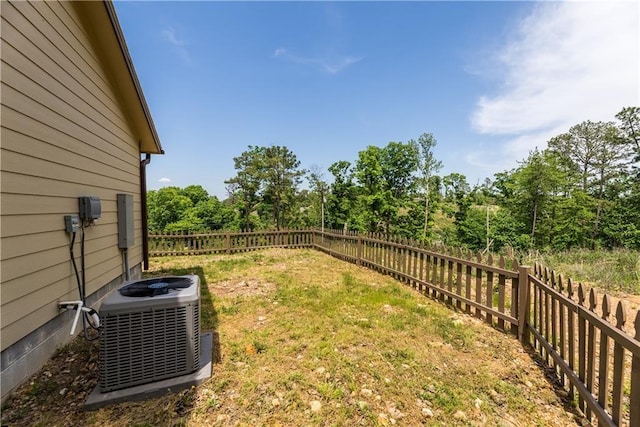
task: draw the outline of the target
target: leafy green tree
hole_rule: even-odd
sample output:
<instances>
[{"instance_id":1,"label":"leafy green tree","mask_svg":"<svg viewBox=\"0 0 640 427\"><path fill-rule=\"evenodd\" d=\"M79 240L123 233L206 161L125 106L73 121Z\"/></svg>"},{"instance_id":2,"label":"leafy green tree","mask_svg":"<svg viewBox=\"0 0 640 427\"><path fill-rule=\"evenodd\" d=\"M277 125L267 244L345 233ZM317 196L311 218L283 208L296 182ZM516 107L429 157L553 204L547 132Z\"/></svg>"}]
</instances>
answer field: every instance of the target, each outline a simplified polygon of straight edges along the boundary
<instances>
[{"instance_id":1,"label":"leafy green tree","mask_svg":"<svg viewBox=\"0 0 640 427\"><path fill-rule=\"evenodd\" d=\"M595 202L592 197L582 190L577 190L569 197L559 199L558 203L556 207L557 213L552 224L552 235L550 243L551 247L556 250L564 250L579 247L591 246L593 243L591 229L595 215L593 210Z\"/></svg>"},{"instance_id":2,"label":"leafy green tree","mask_svg":"<svg viewBox=\"0 0 640 427\"><path fill-rule=\"evenodd\" d=\"M580 179L582 191L589 194L596 202L593 206L594 211L591 238L591 243L595 244L600 237L600 228L603 212L610 203L606 198L608 188L621 178L624 173L628 163L633 139L625 139L621 134L621 130L611 122L595 122L587 121L572 127L567 133L554 137L549 143L550 150L554 151L558 156L564 159L564 164L578 173ZM633 110L624 110L618 115L628 121L622 122L633 133Z\"/></svg>"},{"instance_id":3,"label":"leafy green tree","mask_svg":"<svg viewBox=\"0 0 640 427\"><path fill-rule=\"evenodd\" d=\"M558 188L561 177L554 166L550 161L550 157L544 152L540 152L536 148L515 172L514 175L517 191L516 196L525 211L521 211L526 220L529 229L532 242L536 243L538 224L541 218L547 218L552 208L554 190ZM538 243L544 242L544 236L538 237Z\"/></svg>"},{"instance_id":4,"label":"leafy green tree","mask_svg":"<svg viewBox=\"0 0 640 427\"><path fill-rule=\"evenodd\" d=\"M358 203L363 207L363 217L368 231L378 232L382 217L391 207L386 204L390 194L385 194L385 186L383 180L383 176L381 154L382 149L375 146L370 146L358 153L358 159L355 166L354 174L358 181L362 189L359 195Z\"/></svg>"},{"instance_id":5,"label":"leafy green tree","mask_svg":"<svg viewBox=\"0 0 640 427\"><path fill-rule=\"evenodd\" d=\"M475 251L481 249L485 246L485 242L487 234L486 223L486 210L481 206L470 206L466 209L464 217L457 223L458 229L459 242L465 246Z\"/></svg>"},{"instance_id":6,"label":"leafy green tree","mask_svg":"<svg viewBox=\"0 0 640 427\"><path fill-rule=\"evenodd\" d=\"M616 116L620 123L619 128L622 134L622 139L624 143L631 147L632 150L635 154L635 162L640 162L640 107L624 107Z\"/></svg>"},{"instance_id":7,"label":"leafy green tree","mask_svg":"<svg viewBox=\"0 0 640 427\"><path fill-rule=\"evenodd\" d=\"M629 175L624 177L621 181L622 187L614 199L615 205L611 211L611 218L605 218L606 234L610 242L619 244L628 248L640 249L640 107L625 107L616 116L620 123L619 125L621 142L630 152L631 161Z\"/></svg>"},{"instance_id":8,"label":"leafy green tree","mask_svg":"<svg viewBox=\"0 0 640 427\"><path fill-rule=\"evenodd\" d=\"M200 185L190 185L186 187L179 190L179 193L189 198L194 206L203 201L209 199L209 195L207 191Z\"/></svg>"},{"instance_id":9,"label":"leafy green tree","mask_svg":"<svg viewBox=\"0 0 640 427\"><path fill-rule=\"evenodd\" d=\"M427 232L429 220L430 202L432 198L432 182L435 174L437 174L442 167L442 162L436 159L433 150L438 143L431 133L424 133L419 137L417 142L409 141L416 144L418 152L418 168L421 174L421 182L424 192L424 224L422 234L422 239L427 241Z\"/></svg>"},{"instance_id":10,"label":"leafy green tree","mask_svg":"<svg viewBox=\"0 0 640 427\"><path fill-rule=\"evenodd\" d=\"M387 235L392 234L392 224L395 224L400 209L407 200L408 196L414 194L416 179L415 174L418 164L418 154L417 147L411 143L391 142L383 148L370 146L359 153L355 168L355 175L362 187L360 201L363 205L363 211L368 231L378 231L382 228Z\"/></svg>"},{"instance_id":11,"label":"leafy green tree","mask_svg":"<svg viewBox=\"0 0 640 427\"><path fill-rule=\"evenodd\" d=\"M490 235L493 243L492 250L499 251L508 246L521 250L527 249L529 247L522 247L518 246L520 242L519 237L521 234L519 225L513 216L510 210L499 207L498 206L497 209L492 209L490 217Z\"/></svg>"},{"instance_id":12,"label":"leafy green tree","mask_svg":"<svg viewBox=\"0 0 640 427\"><path fill-rule=\"evenodd\" d=\"M284 219L290 214L294 204L297 188L306 171L300 168L300 163L294 153L284 146L272 146L265 149L264 156L263 166L261 171L264 184L263 197L272 207L273 220L278 231L284 224Z\"/></svg>"},{"instance_id":13,"label":"leafy green tree","mask_svg":"<svg viewBox=\"0 0 640 427\"><path fill-rule=\"evenodd\" d=\"M174 223L179 221L187 210L193 207L193 202L187 197L183 195L178 187L165 187L158 190L152 190L148 192L147 199L149 229L155 231L164 231L168 224Z\"/></svg>"},{"instance_id":14,"label":"leafy green tree","mask_svg":"<svg viewBox=\"0 0 640 427\"><path fill-rule=\"evenodd\" d=\"M470 187L465 176L459 173L452 173L443 177L442 181L443 185L444 199L449 206L447 210L449 214L453 216L457 225L458 225L465 221L467 210L472 203L469 197Z\"/></svg>"},{"instance_id":15,"label":"leafy green tree","mask_svg":"<svg viewBox=\"0 0 640 427\"><path fill-rule=\"evenodd\" d=\"M585 121L570 128L568 132L557 136L551 139L548 143L549 150L550 150L565 158L570 167L580 178L581 186L583 191L588 192L594 179L594 174L599 166L602 168L606 158L605 152L609 151L606 146L611 139L611 135L613 124L609 122L597 122Z\"/></svg>"},{"instance_id":16,"label":"leafy green tree","mask_svg":"<svg viewBox=\"0 0 640 427\"><path fill-rule=\"evenodd\" d=\"M240 229L250 230L254 228L254 224L250 217L260 200L260 193L263 180L263 175L265 156L266 155L264 147L249 146L247 150L242 153L238 157L234 157L234 166L236 170L236 176L225 181L231 194L231 198L235 201L242 213L242 219L240 223Z\"/></svg>"},{"instance_id":17,"label":"leafy green tree","mask_svg":"<svg viewBox=\"0 0 640 427\"><path fill-rule=\"evenodd\" d=\"M194 207L190 207L183 212L178 220L170 223L165 226L164 231L169 232L181 232L185 233L192 232L199 232L206 231L206 228L202 220L198 216L196 211Z\"/></svg>"},{"instance_id":18,"label":"leafy green tree","mask_svg":"<svg viewBox=\"0 0 640 427\"><path fill-rule=\"evenodd\" d=\"M212 196L204 200L201 200L193 209L195 214L205 229L210 230L225 230L238 229L238 223L236 220L236 214L234 208L231 206L220 202L218 198L214 196Z\"/></svg>"},{"instance_id":19,"label":"leafy green tree","mask_svg":"<svg viewBox=\"0 0 640 427\"><path fill-rule=\"evenodd\" d=\"M327 197L327 223L332 228L341 228L346 230L349 226L349 222L354 214L356 199L358 192L357 186L356 186L351 168L351 164L347 161L342 160L334 163L328 168L329 172L333 175L333 181L329 187L329 193Z\"/></svg>"},{"instance_id":20,"label":"leafy green tree","mask_svg":"<svg viewBox=\"0 0 640 427\"><path fill-rule=\"evenodd\" d=\"M319 226L324 229L326 215L325 214L325 207L329 186L324 177L322 170L318 166L314 165L309 172L308 181L311 188L311 193L309 196L309 206L312 207L311 212L312 221L309 225Z\"/></svg>"}]
</instances>

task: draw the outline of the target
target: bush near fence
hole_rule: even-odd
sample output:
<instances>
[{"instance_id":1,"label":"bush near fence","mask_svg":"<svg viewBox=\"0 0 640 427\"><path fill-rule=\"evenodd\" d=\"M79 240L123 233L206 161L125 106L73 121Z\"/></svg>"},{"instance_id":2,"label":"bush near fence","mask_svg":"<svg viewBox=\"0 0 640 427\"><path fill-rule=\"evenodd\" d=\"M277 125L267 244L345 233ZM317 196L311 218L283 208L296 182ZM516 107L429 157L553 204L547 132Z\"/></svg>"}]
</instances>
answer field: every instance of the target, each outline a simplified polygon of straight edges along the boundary
<instances>
[{"instance_id":1,"label":"bush near fence","mask_svg":"<svg viewBox=\"0 0 640 427\"><path fill-rule=\"evenodd\" d=\"M228 254L267 248L313 248L343 260L391 275L422 293L485 321L492 326L516 336L524 345L531 346L555 373L571 397L577 396L577 406L588 420L603 426L621 426L640 427L640 312L634 314L629 325L624 305L619 301L614 306L612 297L604 294L600 303L595 289L588 290L537 264L533 268L519 265L517 260L494 257L441 247L430 247L413 240L334 230L307 229L195 234L181 233L148 236L150 256L194 255L224 253Z\"/></svg>"}]
</instances>

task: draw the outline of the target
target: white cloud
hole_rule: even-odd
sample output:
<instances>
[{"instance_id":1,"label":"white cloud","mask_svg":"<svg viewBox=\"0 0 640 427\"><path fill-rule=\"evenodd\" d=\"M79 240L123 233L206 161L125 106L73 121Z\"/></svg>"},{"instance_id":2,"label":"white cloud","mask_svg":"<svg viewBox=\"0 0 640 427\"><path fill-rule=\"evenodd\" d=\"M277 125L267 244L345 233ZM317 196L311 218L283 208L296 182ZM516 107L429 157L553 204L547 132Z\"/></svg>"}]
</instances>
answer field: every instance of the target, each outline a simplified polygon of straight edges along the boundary
<instances>
[{"instance_id":1,"label":"white cloud","mask_svg":"<svg viewBox=\"0 0 640 427\"><path fill-rule=\"evenodd\" d=\"M172 180L171 179L166 177L163 177L158 180L159 183L170 183Z\"/></svg>"},{"instance_id":2,"label":"white cloud","mask_svg":"<svg viewBox=\"0 0 640 427\"><path fill-rule=\"evenodd\" d=\"M178 54L183 60L187 65L192 65L193 62L189 53L186 47L188 44L187 42L179 37L175 29L171 27L162 30L161 32L162 38L171 44L175 49Z\"/></svg>"},{"instance_id":3,"label":"white cloud","mask_svg":"<svg viewBox=\"0 0 640 427\"><path fill-rule=\"evenodd\" d=\"M321 57L309 57L299 56L291 53L286 49L281 47L276 49L273 55L274 58L281 58L288 61L299 64L316 66L331 74L337 74L350 66L362 60L362 57L345 56Z\"/></svg>"},{"instance_id":4,"label":"white cloud","mask_svg":"<svg viewBox=\"0 0 640 427\"><path fill-rule=\"evenodd\" d=\"M503 83L497 93L480 97L472 117L472 126L478 133L513 136L501 148L501 162L521 160L536 146L543 148L551 137L567 131L572 126L586 120L609 121L625 106L640 105L640 7L637 2L608 1L587 2L537 2L531 14L521 21L494 59L494 68ZM471 156L478 160L476 152Z\"/></svg>"},{"instance_id":5,"label":"white cloud","mask_svg":"<svg viewBox=\"0 0 640 427\"><path fill-rule=\"evenodd\" d=\"M183 40L179 40L176 34L176 32L174 28L168 28L163 30L162 31L162 35L164 39L168 41L173 45L177 47L185 46L185 42Z\"/></svg>"}]
</instances>

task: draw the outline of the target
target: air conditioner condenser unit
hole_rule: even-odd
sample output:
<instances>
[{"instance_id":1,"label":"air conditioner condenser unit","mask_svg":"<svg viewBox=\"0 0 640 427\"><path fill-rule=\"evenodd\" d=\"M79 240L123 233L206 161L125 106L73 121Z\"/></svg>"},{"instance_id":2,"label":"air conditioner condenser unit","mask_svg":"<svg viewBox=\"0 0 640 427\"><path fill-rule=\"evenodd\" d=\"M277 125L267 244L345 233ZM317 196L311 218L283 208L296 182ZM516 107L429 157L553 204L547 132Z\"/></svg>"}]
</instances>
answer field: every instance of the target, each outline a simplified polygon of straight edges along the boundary
<instances>
[{"instance_id":1,"label":"air conditioner condenser unit","mask_svg":"<svg viewBox=\"0 0 640 427\"><path fill-rule=\"evenodd\" d=\"M195 275L187 275L138 280L127 282L102 303L100 311L102 329L100 336L100 392L103 393L189 374L198 370L200 366L200 292L199 277Z\"/></svg>"}]
</instances>

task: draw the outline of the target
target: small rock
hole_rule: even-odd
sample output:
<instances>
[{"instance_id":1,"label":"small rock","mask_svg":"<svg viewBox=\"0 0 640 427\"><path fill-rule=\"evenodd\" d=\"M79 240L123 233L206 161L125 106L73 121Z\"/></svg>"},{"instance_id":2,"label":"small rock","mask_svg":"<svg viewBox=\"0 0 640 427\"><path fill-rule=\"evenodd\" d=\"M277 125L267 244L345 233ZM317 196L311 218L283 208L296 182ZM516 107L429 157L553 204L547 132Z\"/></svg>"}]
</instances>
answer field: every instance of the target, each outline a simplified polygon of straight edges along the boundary
<instances>
[{"instance_id":1,"label":"small rock","mask_svg":"<svg viewBox=\"0 0 640 427\"><path fill-rule=\"evenodd\" d=\"M399 410L396 407L392 406L387 408L390 415L396 418L400 419L404 417L405 415Z\"/></svg>"},{"instance_id":2,"label":"small rock","mask_svg":"<svg viewBox=\"0 0 640 427\"><path fill-rule=\"evenodd\" d=\"M280 406L280 400L277 398L272 399L272 403L271 401L273 407L277 407Z\"/></svg>"},{"instance_id":3,"label":"small rock","mask_svg":"<svg viewBox=\"0 0 640 427\"><path fill-rule=\"evenodd\" d=\"M385 383L388 384L392 381L390 379L385 377L384 380Z\"/></svg>"},{"instance_id":4,"label":"small rock","mask_svg":"<svg viewBox=\"0 0 640 427\"><path fill-rule=\"evenodd\" d=\"M266 317L264 316L259 316L258 318L258 322L264 322L266 319Z\"/></svg>"},{"instance_id":5,"label":"small rock","mask_svg":"<svg viewBox=\"0 0 640 427\"><path fill-rule=\"evenodd\" d=\"M362 410L363 410L369 407L369 404L365 401L358 401L358 407Z\"/></svg>"},{"instance_id":6,"label":"small rock","mask_svg":"<svg viewBox=\"0 0 640 427\"><path fill-rule=\"evenodd\" d=\"M312 412L317 413L321 411L322 405L320 401L314 400L310 402L310 408Z\"/></svg>"},{"instance_id":7,"label":"small rock","mask_svg":"<svg viewBox=\"0 0 640 427\"><path fill-rule=\"evenodd\" d=\"M66 394L67 390L67 388L62 388L59 393L60 395L64 396Z\"/></svg>"},{"instance_id":8,"label":"small rock","mask_svg":"<svg viewBox=\"0 0 640 427\"><path fill-rule=\"evenodd\" d=\"M393 309L391 305L387 304L386 303L383 307L383 311L384 311L388 313L393 311Z\"/></svg>"},{"instance_id":9,"label":"small rock","mask_svg":"<svg viewBox=\"0 0 640 427\"><path fill-rule=\"evenodd\" d=\"M326 369L324 367L320 367L315 370L315 371L317 374L321 374L325 373Z\"/></svg>"},{"instance_id":10,"label":"small rock","mask_svg":"<svg viewBox=\"0 0 640 427\"><path fill-rule=\"evenodd\" d=\"M464 411L459 410L454 413L453 417L458 420L466 420L467 418L467 417Z\"/></svg>"},{"instance_id":11,"label":"small rock","mask_svg":"<svg viewBox=\"0 0 640 427\"><path fill-rule=\"evenodd\" d=\"M395 425L396 424L396 420L393 418L389 418L389 420L391 424L391 425Z\"/></svg>"},{"instance_id":12,"label":"small rock","mask_svg":"<svg viewBox=\"0 0 640 427\"><path fill-rule=\"evenodd\" d=\"M530 388L533 387L533 383L532 385L531 381L527 380L526 382L525 380L525 385Z\"/></svg>"},{"instance_id":13,"label":"small rock","mask_svg":"<svg viewBox=\"0 0 640 427\"><path fill-rule=\"evenodd\" d=\"M501 405L505 404L506 402L506 398L494 390L492 388L489 393L491 398L496 404Z\"/></svg>"},{"instance_id":14,"label":"small rock","mask_svg":"<svg viewBox=\"0 0 640 427\"><path fill-rule=\"evenodd\" d=\"M427 417L433 417L433 412L430 408L424 407L422 409L422 414Z\"/></svg>"},{"instance_id":15,"label":"small rock","mask_svg":"<svg viewBox=\"0 0 640 427\"><path fill-rule=\"evenodd\" d=\"M373 391L369 389L363 388L362 390L361 388L360 395L363 396L372 396L373 392Z\"/></svg>"},{"instance_id":16,"label":"small rock","mask_svg":"<svg viewBox=\"0 0 640 427\"><path fill-rule=\"evenodd\" d=\"M476 398L474 402L474 404L475 408L479 409L483 402L481 399L477 398Z\"/></svg>"}]
</instances>

